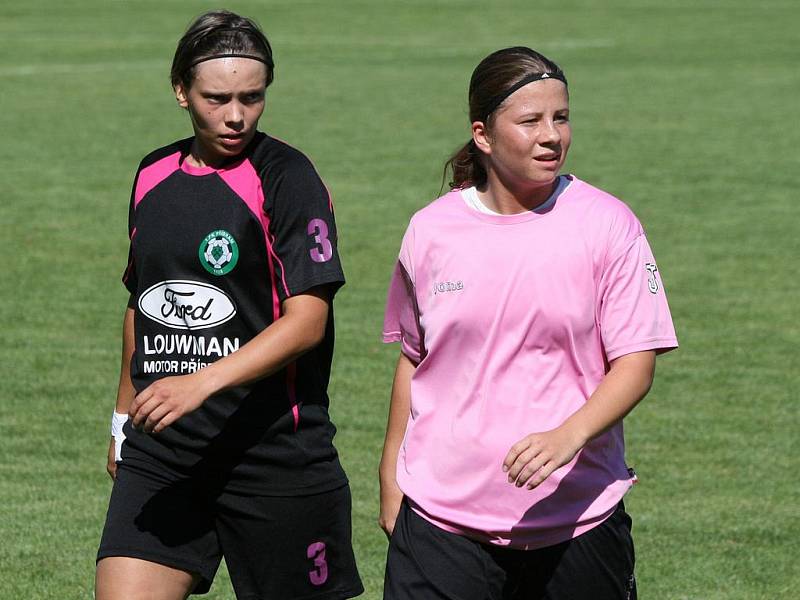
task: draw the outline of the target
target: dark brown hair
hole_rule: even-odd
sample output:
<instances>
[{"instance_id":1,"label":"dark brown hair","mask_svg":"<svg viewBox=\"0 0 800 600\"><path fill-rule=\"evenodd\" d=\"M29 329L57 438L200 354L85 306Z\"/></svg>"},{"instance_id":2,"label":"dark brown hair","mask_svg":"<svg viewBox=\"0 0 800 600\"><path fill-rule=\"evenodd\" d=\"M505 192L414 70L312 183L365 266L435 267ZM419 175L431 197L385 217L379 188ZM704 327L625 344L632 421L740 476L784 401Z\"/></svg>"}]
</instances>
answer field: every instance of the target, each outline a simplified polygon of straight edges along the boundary
<instances>
[{"instance_id":1,"label":"dark brown hair","mask_svg":"<svg viewBox=\"0 0 800 600\"><path fill-rule=\"evenodd\" d=\"M468 97L470 122L482 121L488 130L496 110L505 104L505 99L492 109L497 98L501 97L517 83L530 76L562 72L557 64L541 54L527 47L510 47L494 52L482 60L474 70L471 77ZM452 179L449 183L451 188L464 188L472 185L479 186L485 184L487 176L482 154L471 139L449 158L444 167L443 180L447 177L448 170L452 169Z\"/></svg>"},{"instance_id":2,"label":"dark brown hair","mask_svg":"<svg viewBox=\"0 0 800 600\"><path fill-rule=\"evenodd\" d=\"M205 12L194 20L180 40L173 59L170 76L173 87L180 84L188 91L195 77L195 65L204 58L221 55L247 55L262 60L267 67L266 88L270 85L274 77L274 65L271 46L260 28L253 20L225 10Z\"/></svg>"}]
</instances>

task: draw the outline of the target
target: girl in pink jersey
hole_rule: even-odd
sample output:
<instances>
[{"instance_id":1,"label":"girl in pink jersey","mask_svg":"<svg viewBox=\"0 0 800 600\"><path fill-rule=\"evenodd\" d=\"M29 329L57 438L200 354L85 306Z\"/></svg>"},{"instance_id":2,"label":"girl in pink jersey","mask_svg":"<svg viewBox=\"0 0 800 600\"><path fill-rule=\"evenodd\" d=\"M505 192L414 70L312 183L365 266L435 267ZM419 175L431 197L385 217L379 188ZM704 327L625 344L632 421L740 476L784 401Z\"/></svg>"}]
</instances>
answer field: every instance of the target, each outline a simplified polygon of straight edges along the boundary
<instances>
[{"instance_id":1,"label":"girl in pink jersey","mask_svg":"<svg viewBox=\"0 0 800 600\"><path fill-rule=\"evenodd\" d=\"M571 142L567 80L558 65L529 48L515 47L492 53L476 67L468 89L472 138L448 163L453 172L452 190L414 215L404 237L387 302L383 339L401 344L381 465L381 525L391 538L386 569L385 598L450 598L454 599L537 598L623 599L636 597L630 522L621 500L635 478L625 463L622 419L645 396L653 380L656 354L678 346L658 269L640 224L626 204L571 175L559 175Z\"/></svg>"}]
</instances>

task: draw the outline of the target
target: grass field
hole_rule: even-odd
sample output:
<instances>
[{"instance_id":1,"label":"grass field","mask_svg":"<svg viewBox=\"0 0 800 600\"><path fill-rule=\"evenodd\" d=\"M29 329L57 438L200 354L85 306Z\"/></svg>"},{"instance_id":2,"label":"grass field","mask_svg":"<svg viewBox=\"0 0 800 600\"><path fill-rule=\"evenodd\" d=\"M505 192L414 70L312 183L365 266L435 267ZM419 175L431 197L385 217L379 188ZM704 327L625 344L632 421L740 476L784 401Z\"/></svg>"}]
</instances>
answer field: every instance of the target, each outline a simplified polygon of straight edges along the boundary
<instances>
[{"instance_id":1,"label":"grass field","mask_svg":"<svg viewBox=\"0 0 800 600\"><path fill-rule=\"evenodd\" d=\"M800 599L798 482L798 348L800 131L794 115L800 86L800 5L795 1L702 0L446 2L291 1L230 2L228 6L260 20L275 48L278 70L261 127L308 152L334 193L348 284L337 298L337 348L331 393L339 449L352 483L356 551L369 600L380 598L386 540L377 527L377 468L396 348L378 343L385 289L408 216L438 194L444 157L467 136L465 88L472 69L485 54L502 46L527 44L543 51L563 65L571 84L574 142L568 170L628 201L645 224L665 281L682 349L661 359L653 392L627 421L628 457L642 480L625 501L634 517L640 598L651 599ZM169 93L168 69L175 42L192 16L217 3L164 0L9 2L0 18L0 221L4 245L0 299L0 599L91 598L95 554L110 488L104 465L118 366L119 331L126 295L119 279L127 257L126 220L130 180L142 154L189 133L189 124ZM207 597L233 599L224 571Z\"/></svg>"}]
</instances>

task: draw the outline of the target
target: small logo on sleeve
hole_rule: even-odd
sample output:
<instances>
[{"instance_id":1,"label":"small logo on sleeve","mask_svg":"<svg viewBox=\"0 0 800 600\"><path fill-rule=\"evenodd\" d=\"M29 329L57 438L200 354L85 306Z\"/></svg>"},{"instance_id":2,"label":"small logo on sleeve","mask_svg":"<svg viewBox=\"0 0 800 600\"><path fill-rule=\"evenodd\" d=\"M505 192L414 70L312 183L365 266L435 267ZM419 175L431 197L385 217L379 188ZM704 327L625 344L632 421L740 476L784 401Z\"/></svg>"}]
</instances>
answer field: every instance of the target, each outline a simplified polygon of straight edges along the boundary
<instances>
[{"instance_id":1,"label":"small logo on sleeve","mask_svg":"<svg viewBox=\"0 0 800 600\"><path fill-rule=\"evenodd\" d=\"M659 285L655 274L658 270L656 265L653 263L646 263L645 268L648 273L648 287L649 291L653 294L657 293L659 289Z\"/></svg>"},{"instance_id":2,"label":"small logo on sleeve","mask_svg":"<svg viewBox=\"0 0 800 600\"><path fill-rule=\"evenodd\" d=\"M206 236L200 244L198 252L200 262L205 269L210 273L217 276L221 276L227 274L236 266L239 256L238 244L230 233L222 229L213 231Z\"/></svg>"}]
</instances>

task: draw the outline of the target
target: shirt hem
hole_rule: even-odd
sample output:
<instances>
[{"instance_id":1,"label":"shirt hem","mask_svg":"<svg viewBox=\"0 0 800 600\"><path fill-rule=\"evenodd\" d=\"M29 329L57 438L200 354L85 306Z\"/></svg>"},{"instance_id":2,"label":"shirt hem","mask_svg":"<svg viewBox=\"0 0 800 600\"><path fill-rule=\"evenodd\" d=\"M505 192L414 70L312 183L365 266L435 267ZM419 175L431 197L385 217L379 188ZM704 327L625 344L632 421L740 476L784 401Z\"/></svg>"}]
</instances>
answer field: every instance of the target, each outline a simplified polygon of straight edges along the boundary
<instances>
[{"instance_id":1,"label":"shirt hem","mask_svg":"<svg viewBox=\"0 0 800 600\"><path fill-rule=\"evenodd\" d=\"M287 295L285 290L281 287L277 289L282 301L292 297L302 294L315 287L326 285L333 286L331 297L332 300L335 294L346 282L344 276L341 272L332 272L315 278L304 280L297 284L291 284L287 283L289 294Z\"/></svg>"},{"instance_id":2,"label":"shirt hem","mask_svg":"<svg viewBox=\"0 0 800 600\"><path fill-rule=\"evenodd\" d=\"M511 532L495 532L491 533L463 526L458 526L446 521L441 520L426 512L415 502L411 498L407 497L409 507L422 518L442 530L471 539L485 545L496 547L505 547L523 551L535 550L552 546L571 540L599 526L613 514L618 504L632 485L630 482L620 495L607 510L583 522L559 527L547 528L555 531L549 534L538 533L534 531L517 541L511 540ZM509 539L507 543L498 541L500 537Z\"/></svg>"},{"instance_id":3,"label":"shirt hem","mask_svg":"<svg viewBox=\"0 0 800 600\"><path fill-rule=\"evenodd\" d=\"M659 337L644 341L628 344L606 351L607 360L611 361L624 355L636 352L651 350L655 350L660 354L676 349L679 346L676 337Z\"/></svg>"}]
</instances>

